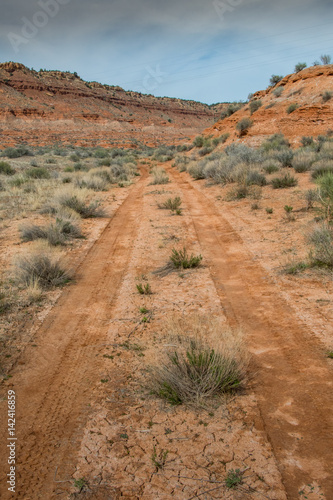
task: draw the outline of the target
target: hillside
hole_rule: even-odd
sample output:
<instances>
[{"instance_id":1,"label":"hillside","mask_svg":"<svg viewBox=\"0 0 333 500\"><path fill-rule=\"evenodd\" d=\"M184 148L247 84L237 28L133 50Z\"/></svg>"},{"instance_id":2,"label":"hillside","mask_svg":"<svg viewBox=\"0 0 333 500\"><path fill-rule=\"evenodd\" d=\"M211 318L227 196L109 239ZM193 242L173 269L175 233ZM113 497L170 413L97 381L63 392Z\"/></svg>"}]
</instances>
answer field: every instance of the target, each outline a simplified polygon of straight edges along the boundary
<instances>
[{"instance_id":1,"label":"hillside","mask_svg":"<svg viewBox=\"0 0 333 500\"><path fill-rule=\"evenodd\" d=\"M217 137L225 133L230 134L227 144L239 139L239 133L236 129L237 122L245 118L250 118L254 123L240 140L254 146L259 144L270 135L277 133L283 133L294 145L298 144L301 137L306 136L317 136L321 134L326 134L329 129L333 129L333 65L312 67L295 74L287 75L276 85L255 93L251 99L250 103L229 117L219 121L213 126L207 128L203 134ZM258 103L259 109L251 114L250 106L255 106L254 102ZM293 111L288 113L287 109L294 104L298 107Z\"/></svg>"},{"instance_id":2,"label":"hillside","mask_svg":"<svg viewBox=\"0 0 333 500\"><path fill-rule=\"evenodd\" d=\"M201 103L173 98L160 98L135 92L128 92L117 86L102 85L96 82L86 82L74 73L55 71L39 71L31 70L19 63L2 63L0 67L0 129L2 145L14 145L22 141L35 145L58 142L66 144L112 146L135 146L137 141L155 145L161 142L167 144L193 136L214 123L225 105L209 106Z\"/></svg>"}]
</instances>

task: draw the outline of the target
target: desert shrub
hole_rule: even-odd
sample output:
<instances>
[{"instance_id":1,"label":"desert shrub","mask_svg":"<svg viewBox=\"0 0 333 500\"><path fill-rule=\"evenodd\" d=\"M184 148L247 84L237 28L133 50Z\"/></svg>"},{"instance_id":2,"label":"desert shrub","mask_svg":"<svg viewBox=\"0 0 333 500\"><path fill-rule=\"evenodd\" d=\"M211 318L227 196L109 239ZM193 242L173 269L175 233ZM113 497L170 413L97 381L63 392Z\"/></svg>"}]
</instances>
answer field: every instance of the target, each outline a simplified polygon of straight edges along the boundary
<instances>
[{"instance_id":1,"label":"desert shrub","mask_svg":"<svg viewBox=\"0 0 333 500\"><path fill-rule=\"evenodd\" d=\"M173 211L179 210L182 203L182 202L181 198L177 196L177 197L168 199L164 202L163 203L158 205L160 209L167 209Z\"/></svg>"},{"instance_id":2,"label":"desert shrub","mask_svg":"<svg viewBox=\"0 0 333 500\"><path fill-rule=\"evenodd\" d=\"M8 183L11 187L15 187L19 188L21 187L29 181L24 177L22 175L18 175L16 176L15 176L8 181Z\"/></svg>"},{"instance_id":3,"label":"desert shrub","mask_svg":"<svg viewBox=\"0 0 333 500\"><path fill-rule=\"evenodd\" d=\"M74 171L78 172L82 171L86 171L88 170L87 166L82 163L83 162L77 161L79 162L75 162L73 167L74 169Z\"/></svg>"},{"instance_id":4,"label":"desert shrub","mask_svg":"<svg viewBox=\"0 0 333 500\"><path fill-rule=\"evenodd\" d=\"M111 159L106 157L106 158L101 159L98 163L98 166L107 166L107 167L111 166Z\"/></svg>"},{"instance_id":5,"label":"desert shrub","mask_svg":"<svg viewBox=\"0 0 333 500\"><path fill-rule=\"evenodd\" d=\"M157 167L152 170L153 179L151 183L150 184L152 185L165 184L169 183L169 178L165 170L161 168Z\"/></svg>"},{"instance_id":6,"label":"desert shrub","mask_svg":"<svg viewBox=\"0 0 333 500\"><path fill-rule=\"evenodd\" d=\"M325 217L329 220L333 219L333 172L328 172L316 178L316 182L319 186L318 193L318 200L321 204L324 210Z\"/></svg>"},{"instance_id":7,"label":"desert shrub","mask_svg":"<svg viewBox=\"0 0 333 500\"><path fill-rule=\"evenodd\" d=\"M273 178L271 181L272 187L275 189L279 189L293 187L297 185L298 183L297 179L288 173L280 177Z\"/></svg>"},{"instance_id":8,"label":"desert shrub","mask_svg":"<svg viewBox=\"0 0 333 500\"><path fill-rule=\"evenodd\" d=\"M277 75L275 75L273 74L270 79L270 86L274 86L278 84L283 78L283 76Z\"/></svg>"},{"instance_id":9,"label":"desert shrub","mask_svg":"<svg viewBox=\"0 0 333 500\"><path fill-rule=\"evenodd\" d=\"M151 295L152 293L152 291L149 283L145 284L140 283L136 285L137 291L142 295Z\"/></svg>"},{"instance_id":10,"label":"desert shrub","mask_svg":"<svg viewBox=\"0 0 333 500\"><path fill-rule=\"evenodd\" d=\"M313 208L313 204L317 201L318 201L318 191L316 190L310 189L306 191L304 195L304 198L307 204L307 210Z\"/></svg>"},{"instance_id":11,"label":"desert shrub","mask_svg":"<svg viewBox=\"0 0 333 500\"><path fill-rule=\"evenodd\" d=\"M227 108L222 111L220 118L222 120L232 115L239 110L244 106L244 103L240 102L233 102L228 105Z\"/></svg>"},{"instance_id":12,"label":"desert shrub","mask_svg":"<svg viewBox=\"0 0 333 500\"><path fill-rule=\"evenodd\" d=\"M161 354L158 365L152 369L152 382L155 393L173 405L186 404L204 404L207 400L238 390L244 386L247 363L247 357L242 346L241 334L221 327L219 323L210 318L197 316L188 318L174 318L168 322L166 329L170 337L171 348Z\"/></svg>"},{"instance_id":13,"label":"desert shrub","mask_svg":"<svg viewBox=\"0 0 333 500\"><path fill-rule=\"evenodd\" d=\"M239 121L236 125L236 129L239 131L240 135L244 135L248 132L249 128L253 126L253 121L248 118L243 118L243 119Z\"/></svg>"},{"instance_id":14,"label":"desert shrub","mask_svg":"<svg viewBox=\"0 0 333 500\"><path fill-rule=\"evenodd\" d=\"M97 192L100 191L107 191L109 187L108 182L100 176L92 175L88 176L85 176L81 178L77 178L75 182L76 186L80 188L85 188L90 189Z\"/></svg>"},{"instance_id":15,"label":"desert shrub","mask_svg":"<svg viewBox=\"0 0 333 500\"><path fill-rule=\"evenodd\" d=\"M281 163L272 159L273 160L269 159L263 163L263 169L267 174L271 174L276 172L280 170L281 166Z\"/></svg>"},{"instance_id":16,"label":"desert shrub","mask_svg":"<svg viewBox=\"0 0 333 500\"><path fill-rule=\"evenodd\" d=\"M189 255L185 247L184 248L180 250L172 249L172 253L170 257L170 261L171 261L175 268L180 268L185 269L198 267L200 264L202 260L202 256L201 255L195 256L193 254Z\"/></svg>"},{"instance_id":17,"label":"desert shrub","mask_svg":"<svg viewBox=\"0 0 333 500\"><path fill-rule=\"evenodd\" d=\"M58 162L54 159L52 158L48 158L45 160L46 164L55 164Z\"/></svg>"},{"instance_id":18,"label":"desert shrub","mask_svg":"<svg viewBox=\"0 0 333 500\"><path fill-rule=\"evenodd\" d=\"M206 156L206 155L211 153L213 151L213 147L210 147L206 146L202 148L198 151L199 156Z\"/></svg>"},{"instance_id":19,"label":"desert shrub","mask_svg":"<svg viewBox=\"0 0 333 500\"><path fill-rule=\"evenodd\" d=\"M62 285L69 281L70 277L69 272L61 264L58 257L49 253L42 249L38 249L28 255L20 256L15 263L15 276L17 281L23 285L28 287L31 283L36 282L44 289L51 288Z\"/></svg>"},{"instance_id":20,"label":"desert shrub","mask_svg":"<svg viewBox=\"0 0 333 500\"><path fill-rule=\"evenodd\" d=\"M109 155L107 150L100 148L95 151L94 156L96 158L107 158Z\"/></svg>"},{"instance_id":21,"label":"desert shrub","mask_svg":"<svg viewBox=\"0 0 333 500\"><path fill-rule=\"evenodd\" d=\"M333 231L332 227L327 224L323 223L315 227L307 236L307 241L310 246L311 244L312 250L310 253L310 259L312 264L316 265L327 266L331 268L333 267Z\"/></svg>"},{"instance_id":22,"label":"desert shrub","mask_svg":"<svg viewBox=\"0 0 333 500\"><path fill-rule=\"evenodd\" d=\"M294 103L290 104L287 108L287 110L286 110L288 114L289 114L293 113L297 108L298 110L299 105L297 103Z\"/></svg>"},{"instance_id":23,"label":"desert shrub","mask_svg":"<svg viewBox=\"0 0 333 500\"><path fill-rule=\"evenodd\" d=\"M250 170L247 175L246 180L246 184L250 186L250 185L254 185L263 186L267 185L267 181L265 176L263 174L256 170Z\"/></svg>"},{"instance_id":24,"label":"desert shrub","mask_svg":"<svg viewBox=\"0 0 333 500\"><path fill-rule=\"evenodd\" d=\"M15 169L13 169L9 163L4 161L0 161L0 174L8 175L11 176L15 174Z\"/></svg>"},{"instance_id":25,"label":"desert shrub","mask_svg":"<svg viewBox=\"0 0 333 500\"><path fill-rule=\"evenodd\" d=\"M274 159L280 162L283 167L290 167L292 166L292 162L294 155L293 151L291 149L283 148L274 152Z\"/></svg>"},{"instance_id":26,"label":"desert shrub","mask_svg":"<svg viewBox=\"0 0 333 500\"><path fill-rule=\"evenodd\" d=\"M297 73L301 71L307 67L307 64L305 62L303 63L300 62L295 65L295 69L294 72Z\"/></svg>"},{"instance_id":27,"label":"desert shrub","mask_svg":"<svg viewBox=\"0 0 333 500\"><path fill-rule=\"evenodd\" d=\"M26 170L25 173L26 176L33 179L48 179L50 178L50 174L48 170L46 168L42 167L33 167L31 168Z\"/></svg>"},{"instance_id":28,"label":"desert shrub","mask_svg":"<svg viewBox=\"0 0 333 500\"><path fill-rule=\"evenodd\" d=\"M331 56L326 54L324 54L320 56L320 59L323 65L327 65L331 64Z\"/></svg>"},{"instance_id":29,"label":"desert shrub","mask_svg":"<svg viewBox=\"0 0 333 500\"><path fill-rule=\"evenodd\" d=\"M327 173L333 173L333 161L319 160L321 161L315 162L312 166L312 170L311 175L314 180L323 175Z\"/></svg>"},{"instance_id":30,"label":"desert shrub","mask_svg":"<svg viewBox=\"0 0 333 500\"><path fill-rule=\"evenodd\" d=\"M24 225L19 228L20 235L21 239L23 242L27 242L36 240L41 239L46 239L47 237L47 233L46 229L36 225L28 224L30 225Z\"/></svg>"},{"instance_id":31,"label":"desert shrub","mask_svg":"<svg viewBox=\"0 0 333 500\"><path fill-rule=\"evenodd\" d=\"M283 92L284 88L283 86L278 86L280 87L275 88L272 93L273 93L273 95L277 98L281 96Z\"/></svg>"},{"instance_id":32,"label":"desert shrub","mask_svg":"<svg viewBox=\"0 0 333 500\"><path fill-rule=\"evenodd\" d=\"M313 137L310 137L304 136L301 138L301 142L302 146L306 147L307 146L312 146L314 145L314 141Z\"/></svg>"},{"instance_id":33,"label":"desert shrub","mask_svg":"<svg viewBox=\"0 0 333 500\"><path fill-rule=\"evenodd\" d=\"M262 101L260 100L253 100L255 101L251 101L249 105L250 113L251 115L259 109L262 105Z\"/></svg>"},{"instance_id":34,"label":"desert shrub","mask_svg":"<svg viewBox=\"0 0 333 500\"><path fill-rule=\"evenodd\" d=\"M116 182L121 181L127 181L128 179L129 172L127 168L124 165L114 164L110 167L111 176L116 179Z\"/></svg>"},{"instance_id":35,"label":"desert shrub","mask_svg":"<svg viewBox=\"0 0 333 500\"><path fill-rule=\"evenodd\" d=\"M85 199L85 196L80 194L75 190L69 189L59 193L55 198L54 203L55 206L72 210L84 218L88 218L103 217L104 213L100 206L99 202L95 201L88 204ZM57 212L57 208L55 208L54 212Z\"/></svg>"},{"instance_id":36,"label":"desert shrub","mask_svg":"<svg viewBox=\"0 0 333 500\"><path fill-rule=\"evenodd\" d=\"M76 163L77 162L79 162L80 158L81 158L79 154L75 153L74 153L70 155L69 158L72 161Z\"/></svg>"},{"instance_id":37,"label":"desert shrub","mask_svg":"<svg viewBox=\"0 0 333 500\"><path fill-rule=\"evenodd\" d=\"M23 146L20 146L16 148L6 148L2 154L2 156L4 156L10 158L18 158L24 156L33 156L33 154L27 147Z\"/></svg>"},{"instance_id":38,"label":"desert shrub","mask_svg":"<svg viewBox=\"0 0 333 500\"><path fill-rule=\"evenodd\" d=\"M289 148L290 146L289 140L285 138L283 134L275 134L271 136L266 140L266 141L262 143L261 147L264 151L277 150L284 148Z\"/></svg>"},{"instance_id":39,"label":"desert shrub","mask_svg":"<svg viewBox=\"0 0 333 500\"><path fill-rule=\"evenodd\" d=\"M103 169L98 168L94 169L91 169L89 172L90 175L101 178L102 179L108 184L112 183L113 181L113 177L112 179L111 173L109 169Z\"/></svg>"},{"instance_id":40,"label":"desert shrub","mask_svg":"<svg viewBox=\"0 0 333 500\"><path fill-rule=\"evenodd\" d=\"M302 151L298 151L294 156L291 163L296 172L299 173L305 172L311 169L312 164L315 162L316 158L316 154L312 152Z\"/></svg>"},{"instance_id":41,"label":"desert shrub","mask_svg":"<svg viewBox=\"0 0 333 500\"><path fill-rule=\"evenodd\" d=\"M205 177L205 163L203 162L198 162L193 164L188 168L188 172L191 176L192 177L197 180L204 179Z\"/></svg>"},{"instance_id":42,"label":"desert shrub","mask_svg":"<svg viewBox=\"0 0 333 500\"><path fill-rule=\"evenodd\" d=\"M333 94L333 93L329 91L325 91L322 96L322 98L323 102L327 102L332 98Z\"/></svg>"},{"instance_id":43,"label":"desert shrub","mask_svg":"<svg viewBox=\"0 0 333 500\"><path fill-rule=\"evenodd\" d=\"M194 139L193 144L194 146L199 148L203 147L204 143L204 137L202 136L198 136Z\"/></svg>"}]
</instances>

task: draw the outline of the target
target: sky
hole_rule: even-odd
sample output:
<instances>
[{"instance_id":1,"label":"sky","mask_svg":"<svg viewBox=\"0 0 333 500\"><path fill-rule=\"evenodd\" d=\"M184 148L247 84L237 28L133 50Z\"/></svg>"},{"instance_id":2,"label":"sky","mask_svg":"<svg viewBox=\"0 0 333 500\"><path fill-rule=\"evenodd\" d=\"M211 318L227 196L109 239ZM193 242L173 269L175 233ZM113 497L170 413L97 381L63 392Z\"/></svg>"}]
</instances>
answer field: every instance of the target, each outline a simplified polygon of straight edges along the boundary
<instances>
[{"instance_id":1,"label":"sky","mask_svg":"<svg viewBox=\"0 0 333 500\"><path fill-rule=\"evenodd\" d=\"M85 80L120 86L125 89L149 94L195 100L207 103L246 100L249 94L267 87L272 74L285 75L292 73L297 62L306 62L309 67L324 54L333 55L333 0L166 0L0 0L0 62L15 61L37 70L41 68L75 72Z\"/></svg>"}]
</instances>

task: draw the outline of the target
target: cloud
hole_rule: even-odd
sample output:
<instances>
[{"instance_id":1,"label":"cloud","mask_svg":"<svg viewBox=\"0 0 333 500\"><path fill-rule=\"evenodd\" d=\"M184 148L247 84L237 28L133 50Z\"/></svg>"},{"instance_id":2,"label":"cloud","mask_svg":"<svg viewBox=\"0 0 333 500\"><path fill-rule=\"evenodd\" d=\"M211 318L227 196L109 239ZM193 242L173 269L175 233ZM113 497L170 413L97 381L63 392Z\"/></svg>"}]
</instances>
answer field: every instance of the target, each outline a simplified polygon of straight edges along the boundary
<instances>
[{"instance_id":1,"label":"cloud","mask_svg":"<svg viewBox=\"0 0 333 500\"><path fill-rule=\"evenodd\" d=\"M306 60L310 63L324 52L330 52L331 40L329 20L332 8L329 0L200 0L170 0L163 2L152 0L34 0L2 0L2 13L0 21L0 48L3 60L17 60L29 66L72 70L77 72L86 79L121 85L128 89L145 91L145 82L152 71L164 73L152 90L156 94L179 96L209 101L246 97L248 92L264 87L272 72L284 74L291 72L297 60ZM42 10L41 2L51 6L58 1L58 11L55 16L50 15L45 26L38 28L37 33L15 51L8 37L8 33L22 34L23 17L32 22L37 13Z\"/></svg>"}]
</instances>

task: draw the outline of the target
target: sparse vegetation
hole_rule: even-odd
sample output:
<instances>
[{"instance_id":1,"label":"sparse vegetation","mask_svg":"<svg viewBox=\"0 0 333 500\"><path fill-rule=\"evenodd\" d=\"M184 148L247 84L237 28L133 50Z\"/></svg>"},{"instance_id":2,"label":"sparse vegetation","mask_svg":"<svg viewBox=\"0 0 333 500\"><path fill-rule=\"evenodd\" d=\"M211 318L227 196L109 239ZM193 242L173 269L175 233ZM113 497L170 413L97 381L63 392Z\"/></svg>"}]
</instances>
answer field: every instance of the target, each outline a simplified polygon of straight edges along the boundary
<instances>
[{"instance_id":1,"label":"sparse vegetation","mask_svg":"<svg viewBox=\"0 0 333 500\"><path fill-rule=\"evenodd\" d=\"M273 178L271 181L272 187L275 189L279 189L293 187L297 185L298 183L297 179L288 173L280 177Z\"/></svg>"},{"instance_id":2,"label":"sparse vegetation","mask_svg":"<svg viewBox=\"0 0 333 500\"><path fill-rule=\"evenodd\" d=\"M278 84L283 78L283 76L277 75L275 75L273 74L270 79L270 86L274 86Z\"/></svg>"},{"instance_id":3,"label":"sparse vegetation","mask_svg":"<svg viewBox=\"0 0 333 500\"><path fill-rule=\"evenodd\" d=\"M7 175L7 176L11 176L15 174L15 169L13 169L9 163L4 161L0 161L0 174Z\"/></svg>"},{"instance_id":4,"label":"sparse vegetation","mask_svg":"<svg viewBox=\"0 0 333 500\"><path fill-rule=\"evenodd\" d=\"M195 256L193 254L189 255L185 247L183 249L177 250L173 248L172 251L172 255L170 256L170 260L174 266L174 267L178 269L179 268L185 269L194 268L199 266L202 260L202 256L201 255Z\"/></svg>"},{"instance_id":5,"label":"sparse vegetation","mask_svg":"<svg viewBox=\"0 0 333 500\"><path fill-rule=\"evenodd\" d=\"M44 289L60 286L68 282L70 278L68 270L61 264L57 255L51 254L43 249L37 247L32 253L18 257L15 263L15 276L17 281L27 287L36 282Z\"/></svg>"},{"instance_id":6,"label":"sparse vegetation","mask_svg":"<svg viewBox=\"0 0 333 500\"><path fill-rule=\"evenodd\" d=\"M327 65L331 64L331 60L332 60L331 56L326 54L322 54L320 58L321 62L323 65Z\"/></svg>"},{"instance_id":7,"label":"sparse vegetation","mask_svg":"<svg viewBox=\"0 0 333 500\"><path fill-rule=\"evenodd\" d=\"M315 226L311 232L307 236L307 240L308 244L312 247L312 251L310 253L310 259L313 265L321 266L325 266L331 268L333 267L333 230L331 226L327 223L323 223Z\"/></svg>"},{"instance_id":8,"label":"sparse vegetation","mask_svg":"<svg viewBox=\"0 0 333 500\"><path fill-rule=\"evenodd\" d=\"M297 73L301 71L307 67L307 64L304 62L300 62L295 65L295 73Z\"/></svg>"},{"instance_id":9,"label":"sparse vegetation","mask_svg":"<svg viewBox=\"0 0 333 500\"><path fill-rule=\"evenodd\" d=\"M259 109L262 105L262 101L260 100L253 100L255 101L251 101L249 105L250 113L251 115Z\"/></svg>"},{"instance_id":10,"label":"sparse vegetation","mask_svg":"<svg viewBox=\"0 0 333 500\"><path fill-rule=\"evenodd\" d=\"M333 92L329 91L325 91L322 96L322 99L324 103L329 101L332 97L333 96Z\"/></svg>"},{"instance_id":11,"label":"sparse vegetation","mask_svg":"<svg viewBox=\"0 0 333 500\"><path fill-rule=\"evenodd\" d=\"M218 322L208 318L199 316L188 318L174 318L168 322L167 328L173 347L163 354L159 364L153 370L153 383L156 393L173 405L178 405L184 403L191 404L201 404L211 398L215 398L227 392L238 390L244 385L247 357L243 350L240 332L233 332L220 326Z\"/></svg>"},{"instance_id":12,"label":"sparse vegetation","mask_svg":"<svg viewBox=\"0 0 333 500\"><path fill-rule=\"evenodd\" d=\"M287 108L287 113L290 114L292 113L299 108L299 105L297 103L294 103L290 104Z\"/></svg>"},{"instance_id":13,"label":"sparse vegetation","mask_svg":"<svg viewBox=\"0 0 333 500\"><path fill-rule=\"evenodd\" d=\"M174 212L178 215L180 215L181 211L181 207L182 201L180 197L176 197L174 198L169 198L164 202L158 205L160 209L167 209L172 211L170 212Z\"/></svg>"},{"instance_id":14,"label":"sparse vegetation","mask_svg":"<svg viewBox=\"0 0 333 500\"><path fill-rule=\"evenodd\" d=\"M240 135L245 135L248 131L253 125L253 121L248 118L244 118L238 122L236 126L236 129L239 131Z\"/></svg>"},{"instance_id":15,"label":"sparse vegetation","mask_svg":"<svg viewBox=\"0 0 333 500\"><path fill-rule=\"evenodd\" d=\"M239 469L231 469L230 471L229 469L227 476L225 480L225 484L228 489L234 489L236 488L243 483L243 472Z\"/></svg>"},{"instance_id":16,"label":"sparse vegetation","mask_svg":"<svg viewBox=\"0 0 333 500\"><path fill-rule=\"evenodd\" d=\"M140 283L136 285L137 291L142 295L151 295L152 293L152 291L149 283L145 284Z\"/></svg>"},{"instance_id":17,"label":"sparse vegetation","mask_svg":"<svg viewBox=\"0 0 333 500\"><path fill-rule=\"evenodd\" d=\"M278 86L280 87L275 88L272 93L273 93L273 95L277 98L281 96L283 92L284 88L283 86Z\"/></svg>"},{"instance_id":18,"label":"sparse vegetation","mask_svg":"<svg viewBox=\"0 0 333 500\"><path fill-rule=\"evenodd\" d=\"M169 183L169 178L164 169L157 167L152 170L153 180L150 184L153 185L165 184Z\"/></svg>"}]
</instances>

